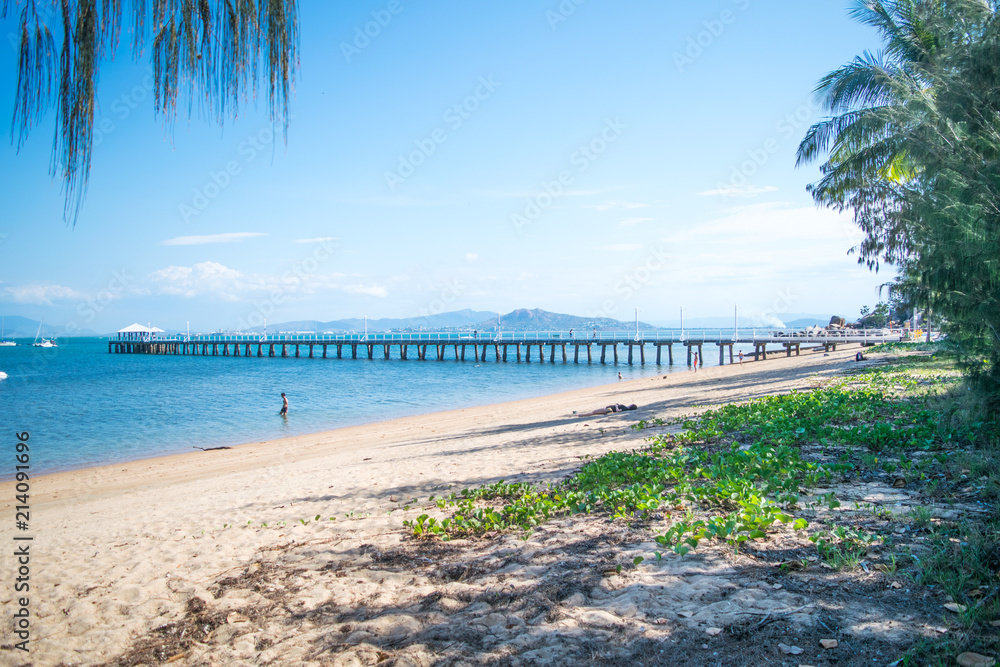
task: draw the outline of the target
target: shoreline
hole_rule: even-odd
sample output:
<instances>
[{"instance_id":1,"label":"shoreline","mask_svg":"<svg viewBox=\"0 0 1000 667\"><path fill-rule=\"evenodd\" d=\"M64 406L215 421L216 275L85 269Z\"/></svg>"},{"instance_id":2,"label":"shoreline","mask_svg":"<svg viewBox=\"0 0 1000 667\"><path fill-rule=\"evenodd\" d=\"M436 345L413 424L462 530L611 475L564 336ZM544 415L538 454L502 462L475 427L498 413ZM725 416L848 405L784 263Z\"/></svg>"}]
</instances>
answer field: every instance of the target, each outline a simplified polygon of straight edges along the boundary
<instances>
[{"instance_id":1,"label":"shoreline","mask_svg":"<svg viewBox=\"0 0 1000 667\"><path fill-rule=\"evenodd\" d=\"M682 363L665 365L610 366L591 364L553 365L551 374L545 364L525 364L525 374L511 364L462 364L446 370L452 364L434 364L422 369L397 362L356 363L323 360L267 360L251 364L212 363L192 364L190 359L170 356L123 359L128 373L148 371L160 382L176 387L190 379L194 382L180 391L170 390L151 407L143 397L145 385L125 378L130 390L117 387L111 363L124 358L103 354L86 339L86 344L64 359L67 368L95 377L94 383L80 392L75 383L55 383L56 396L65 400L67 410L101 410L91 401L78 401L79 396L121 390L122 402L113 401L107 418L88 418L78 425L47 408L50 398L22 379L32 367L31 359L22 359L10 387L12 399L19 405L18 430L30 432L43 446L31 466L38 475L56 474L191 452L198 448L232 447L449 410L531 398L613 382L617 370L630 377L650 377L660 373L685 373L689 369ZM292 389L292 418L283 422L271 406L277 391ZM395 389L411 382L420 388L408 395ZM13 471L0 469L0 482L13 480ZM218 383L223 389L220 397L212 397ZM330 381L343 383L328 393ZM213 374L212 366L222 373L221 381ZM96 372L90 373L92 361L97 362ZM149 417L141 413L152 407Z\"/></svg>"},{"instance_id":2,"label":"shoreline","mask_svg":"<svg viewBox=\"0 0 1000 667\"><path fill-rule=\"evenodd\" d=\"M391 551L409 543L403 522L435 507L427 496L500 481L553 482L573 473L585 458L641 446L649 433L630 429L640 419L686 415L704 407L816 386L853 366L854 348L829 353L806 351L800 356L655 376L516 401L429 414L238 446L228 450L198 451L31 478L30 533L15 533L13 520L2 529L10 545L11 536L31 534L32 652L21 665L100 664L118 658L156 628L182 619L195 597L229 614L262 597L250 587L218 596L217 582L253 568L294 574L295 604L313 610L329 604L348 609L377 597L394 578L362 566L356 578L327 580L311 589L319 576L365 561L370 550ZM287 638L261 653L261 659L286 664L316 664L311 643L328 630L296 615L297 621L270 620L274 628L288 621ZM219 639L202 645L224 664L248 664L259 652L252 641L239 642L239 629L222 623ZM615 403L638 404L636 411L585 417L572 415ZM2 505L14 517L15 482L2 482ZM0 553L0 572L17 571L12 549ZM504 536L513 549L535 549L515 536ZM194 653L176 661L179 666L205 664ZM15 594L9 587L0 599L5 608L13 608ZM400 591L412 590L400 579Z\"/></svg>"},{"instance_id":3,"label":"shoreline","mask_svg":"<svg viewBox=\"0 0 1000 667\"><path fill-rule=\"evenodd\" d=\"M652 380L660 386L685 385L721 374L736 372L743 374L775 369L774 364L814 358L820 350L808 350L800 357L775 357L767 360L703 367L696 372L690 370L569 390L540 396L475 406L430 412L362 423L287 437L175 453L46 473L31 478L35 482L44 482L67 491L82 477L94 476L103 479L123 473L127 480L101 484L107 495L136 487L135 475L140 476L139 488L150 488L247 470L245 464L251 460L256 466L281 464L286 454L278 448L293 447L296 460L308 460L333 454L342 454L366 445L361 442L368 431L382 430L399 438L426 421L451 420L464 416L476 420L496 411L529 410L532 403L565 402L572 400L604 397L608 402L603 405L581 405L575 410L582 412L601 408L612 403L631 403L626 400L617 400L617 394L641 391ZM638 402L638 410L615 414L637 421L649 415L651 409ZM15 484L12 480L0 480L0 492L5 492ZM163 472L180 468L185 472L163 477ZM840 351L830 354L846 358L854 356ZM580 419L570 412L561 418ZM342 444L330 444L333 439L347 440Z\"/></svg>"}]
</instances>

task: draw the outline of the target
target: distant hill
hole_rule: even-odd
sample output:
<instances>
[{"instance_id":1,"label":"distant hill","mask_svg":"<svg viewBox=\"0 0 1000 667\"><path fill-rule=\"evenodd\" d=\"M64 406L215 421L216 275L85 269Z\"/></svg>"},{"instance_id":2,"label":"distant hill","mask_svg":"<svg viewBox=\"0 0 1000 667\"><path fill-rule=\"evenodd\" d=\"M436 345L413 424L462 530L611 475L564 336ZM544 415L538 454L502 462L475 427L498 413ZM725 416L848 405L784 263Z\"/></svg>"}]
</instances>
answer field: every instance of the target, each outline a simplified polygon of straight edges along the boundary
<instances>
[{"instance_id":1,"label":"distant hill","mask_svg":"<svg viewBox=\"0 0 1000 667\"><path fill-rule=\"evenodd\" d=\"M459 330L469 331L476 330L487 331L496 330L498 315L494 312L466 309L421 317L368 319L366 329L370 332L452 331ZM610 318L591 318L550 312L539 309L518 309L500 317L503 331L527 331L542 330L565 331L575 329L582 332L596 328L600 331L620 331L633 329L636 323L620 321ZM331 321L305 320L281 322L267 325L268 331L272 333L283 331L348 332L364 331L365 319L350 318ZM657 328L649 323L640 322L640 328L646 330ZM245 331L257 333L262 332L262 327L258 326Z\"/></svg>"},{"instance_id":2,"label":"distant hill","mask_svg":"<svg viewBox=\"0 0 1000 667\"><path fill-rule=\"evenodd\" d=\"M475 328L476 324L488 318L495 317L495 313L487 311L474 311L470 309L459 310L419 317L403 318L383 318L367 320L367 331L372 332L397 331L442 330L457 328ZM365 320L361 318L349 318L340 320L328 321L308 320L281 322L267 325L268 332L289 331L312 331L321 332L325 331L340 332L361 331L365 330ZM264 328L258 325L245 331L260 333Z\"/></svg>"},{"instance_id":3,"label":"distant hill","mask_svg":"<svg viewBox=\"0 0 1000 667\"><path fill-rule=\"evenodd\" d=\"M40 321L18 316L3 316L3 338L29 338L34 339L39 327ZM41 331L46 338L61 337L94 337L100 335L96 332L89 329L70 330L63 326L50 325L46 323Z\"/></svg>"},{"instance_id":4,"label":"distant hill","mask_svg":"<svg viewBox=\"0 0 1000 667\"><path fill-rule=\"evenodd\" d=\"M609 318L591 318L550 312L540 309L518 309L500 317L500 325L503 331L566 331L573 329L583 332L595 329L602 331L615 331L630 330L635 327L635 321L627 322ZM497 328L496 316L480 322L475 328L488 331ZM644 330L658 328L650 324L640 321L638 326Z\"/></svg>"}]
</instances>

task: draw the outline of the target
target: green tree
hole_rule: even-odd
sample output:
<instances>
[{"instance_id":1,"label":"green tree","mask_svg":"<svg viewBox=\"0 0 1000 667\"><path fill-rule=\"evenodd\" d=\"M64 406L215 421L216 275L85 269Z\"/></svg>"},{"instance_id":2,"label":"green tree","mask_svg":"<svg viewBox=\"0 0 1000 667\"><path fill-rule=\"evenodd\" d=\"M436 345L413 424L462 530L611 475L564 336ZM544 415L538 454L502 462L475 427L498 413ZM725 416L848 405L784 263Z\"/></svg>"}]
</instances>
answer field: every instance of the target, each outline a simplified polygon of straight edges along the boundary
<instances>
[{"instance_id":1,"label":"green tree","mask_svg":"<svg viewBox=\"0 0 1000 667\"><path fill-rule=\"evenodd\" d=\"M866 328L882 328L887 326L890 318L890 310L888 304L879 302L873 311L866 305L861 307L859 322Z\"/></svg>"},{"instance_id":2,"label":"green tree","mask_svg":"<svg viewBox=\"0 0 1000 667\"><path fill-rule=\"evenodd\" d=\"M889 290L888 306L890 319L897 322L902 322L911 318L915 310L914 304L907 292L901 289L898 288Z\"/></svg>"},{"instance_id":3,"label":"green tree","mask_svg":"<svg viewBox=\"0 0 1000 667\"><path fill-rule=\"evenodd\" d=\"M271 122L281 123L287 136L288 100L298 66L297 0L2 0L0 16L17 13L20 36L17 85L11 131L20 150L32 129L54 104L56 112L56 129L53 144L52 173L65 181L65 215L75 221L86 192L92 156L95 103L100 65L120 52L123 31L130 35L129 53L137 61L146 57L152 61L155 111L170 128L175 118L179 96L186 95L189 116L196 102L220 123L238 116L242 105L255 99L260 85L266 89Z\"/></svg>"},{"instance_id":4,"label":"green tree","mask_svg":"<svg viewBox=\"0 0 1000 667\"><path fill-rule=\"evenodd\" d=\"M809 188L819 204L850 211L866 236L856 250L860 261L877 270L882 261L895 264L900 274L895 288L908 302L944 316L949 337L961 345L974 378L989 392L993 408L1000 408L1000 167L1000 28L996 0L864 0L852 12L857 19L876 28L885 40L884 50L876 55L867 53L823 78L818 88L831 115L810 128L799 148L800 165L825 157L819 182Z\"/></svg>"}]
</instances>

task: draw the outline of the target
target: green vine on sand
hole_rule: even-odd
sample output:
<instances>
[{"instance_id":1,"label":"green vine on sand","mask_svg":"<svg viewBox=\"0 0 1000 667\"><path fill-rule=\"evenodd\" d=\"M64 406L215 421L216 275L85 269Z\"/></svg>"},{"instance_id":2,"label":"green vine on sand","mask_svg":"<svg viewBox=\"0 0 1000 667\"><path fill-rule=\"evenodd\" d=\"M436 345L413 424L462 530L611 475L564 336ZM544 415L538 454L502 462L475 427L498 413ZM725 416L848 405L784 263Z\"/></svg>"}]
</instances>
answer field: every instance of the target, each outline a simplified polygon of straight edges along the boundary
<instances>
[{"instance_id":1,"label":"green vine on sand","mask_svg":"<svg viewBox=\"0 0 1000 667\"><path fill-rule=\"evenodd\" d=\"M681 424L683 432L653 435L646 446L626 452L614 451L585 463L577 473L560 483L541 486L500 482L431 499L440 510L452 510L446 518L435 518L425 513L405 523L416 537L438 536L444 538L520 530L529 535L538 526L556 517L580 514L602 514L613 520L645 521L664 519L669 523L654 539L663 547L683 555L703 540L720 539L736 547L747 541L765 538L775 524L790 524L793 530L806 530L809 522L796 515L801 494L855 470L848 454L831 461L806 460L801 453L805 444L850 451L859 447L875 459L896 451L903 467L912 465L905 452L937 450L970 441L979 425L954 427L927 403L930 395L899 397L893 392L901 388L910 392L925 384L942 385L955 379L941 375L921 376L889 369L872 371L863 379L852 378L829 387L757 399L708 410L696 417L670 421L658 419L636 423L634 430ZM836 542L867 543L870 538L820 531L813 536L819 546ZM831 510L841 505L833 492L816 497ZM695 510L709 515L695 519Z\"/></svg>"}]
</instances>

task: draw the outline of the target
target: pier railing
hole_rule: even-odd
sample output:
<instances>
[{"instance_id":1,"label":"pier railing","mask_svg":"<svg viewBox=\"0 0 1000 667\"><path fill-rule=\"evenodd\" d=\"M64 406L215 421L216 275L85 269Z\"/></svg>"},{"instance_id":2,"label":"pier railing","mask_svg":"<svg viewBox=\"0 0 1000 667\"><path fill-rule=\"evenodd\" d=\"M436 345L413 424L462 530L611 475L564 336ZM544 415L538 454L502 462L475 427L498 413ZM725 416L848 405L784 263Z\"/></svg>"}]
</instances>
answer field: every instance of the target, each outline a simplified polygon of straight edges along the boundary
<instances>
[{"instance_id":1,"label":"pier railing","mask_svg":"<svg viewBox=\"0 0 1000 667\"><path fill-rule=\"evenodd\" d=\"M447 357L464 362L469 351L473 361L484 362L491 356L498 362L512 360L529 362L534 359L555 363L557 354L567 364L572 353L573 363L593 363L596 349L601 363L619 363L619 347L627 348L627 364L633 364L637 353L639 364L646 364L646 348L655 347L655 364L660 365L665 347L668 364L674 364L674 345L682 346L688 365L704 363L704 346L714 344L718 346L719 365L723 364L727 351L730 363L734 363L734 348L738 345L753 345L753 359L768 358L768 346L781 345L788 356L800 354L804 345L818 345L827 350L836 350L838 344L857 343L864 345L901 340L902 333L883 330L871 331L757 332L713 330L689 331L606 332L546 331L524 332L470 332L364 333L335 334L302 332L271 334L219 333L190 336L152 336L140 341L128 338L108 340L108 353L137 354L251 357L327 356L376 359L376 349L381 348L381 358L408 360L412 347L418 361L433 358L443 362Z\"/></svg>"},{"instance_id":2,"label":"pier railing","mask_svg":"<svg viewBox=\"0 0 1000 667\"><path fill-rule=\"evenodd\" d=\"M416 344L436 342L475 345L531 343L577 344L656 344L739 343L750 344L800 342L805 343L847 342L874 343L900 341L904 335L904 331L883 329L855 330L850 329L815 332L798 332L750 329L733 331L699 329L701 330L669 331L611 332L605 331L591 332L571 331L487 332L344 333L320 332L271 333L263 334L226 332L220 333L185 335L154 335L145 337L142 342L242 343L357 344Z\"/></svg>"}]
</instances>

